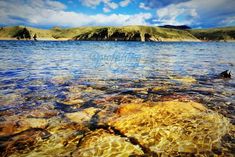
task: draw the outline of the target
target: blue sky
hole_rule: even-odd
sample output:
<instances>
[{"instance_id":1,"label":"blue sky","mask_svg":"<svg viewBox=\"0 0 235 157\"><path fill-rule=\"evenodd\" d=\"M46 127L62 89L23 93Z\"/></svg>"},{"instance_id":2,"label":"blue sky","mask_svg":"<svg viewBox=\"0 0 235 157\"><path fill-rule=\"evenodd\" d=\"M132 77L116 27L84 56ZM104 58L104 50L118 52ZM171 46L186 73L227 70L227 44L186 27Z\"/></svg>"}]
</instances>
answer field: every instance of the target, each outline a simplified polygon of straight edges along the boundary
<instances>
[{"instance_id":1,"label":"blue sky","mask_svg":"<svg viewBox=\"0 0 235 157\"><path fill-rule=\"evenodd\" d=\"M49 28L54 26L67 27L92 26L112 26L135 25L149 25L156 26L169 24L172 25L188 25L194 28L203 28L229 26L235 26L235 0L0 0L0 25L4 26L13 25L21 25L32 26L42 28Z\"/></svg>"}]
</instances>

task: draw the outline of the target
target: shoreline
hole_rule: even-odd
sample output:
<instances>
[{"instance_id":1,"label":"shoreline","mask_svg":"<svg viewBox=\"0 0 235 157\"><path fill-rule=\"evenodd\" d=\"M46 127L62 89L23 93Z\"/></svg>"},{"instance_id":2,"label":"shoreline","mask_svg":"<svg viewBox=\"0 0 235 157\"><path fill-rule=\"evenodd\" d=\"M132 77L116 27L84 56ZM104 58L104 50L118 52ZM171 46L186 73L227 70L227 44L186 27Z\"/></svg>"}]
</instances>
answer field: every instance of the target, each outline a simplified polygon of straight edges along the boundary
<instances>
[{"instance_id":1,"label":"shoreline","mask_svg":"<svg viewBox=\"0 0 235 157\"><path fill-rule=\"evenodd\" d=\"M58 39L52 38L37 38L37 41L68 41L72 39L69 38L62 38ZM34 39L23 39L19 40L15 38L0 38L0 41L4 40L15 41L34 41Z\"/></svg>"},{"instance_id":2,"label":"shoreline","mask_svg":"<svg viewBox=\"0 0 235 157\"><path fill-rule=\"evenodd\" d=\"M223 40L219 41L213 40L208 41L198 40L189 40L185 39L181 40L177 40L165 39L167 40L157 41L128 41L128 40L123 42L228 42L232 43L235 42L235 40L229 40L225 41ZM57 39L53 38L38 38L37 41L92 41L90 42L95 41L113 41L111 40L74 40L70 38L61 38ZM0 38L0 41L5 41L3 40L8 41L34 41L34 39L28 39L30 40L24 39L19 40L15 38ZM122 41L124 40L120 40L118 42Z\"/></svg>"}]
</instances>

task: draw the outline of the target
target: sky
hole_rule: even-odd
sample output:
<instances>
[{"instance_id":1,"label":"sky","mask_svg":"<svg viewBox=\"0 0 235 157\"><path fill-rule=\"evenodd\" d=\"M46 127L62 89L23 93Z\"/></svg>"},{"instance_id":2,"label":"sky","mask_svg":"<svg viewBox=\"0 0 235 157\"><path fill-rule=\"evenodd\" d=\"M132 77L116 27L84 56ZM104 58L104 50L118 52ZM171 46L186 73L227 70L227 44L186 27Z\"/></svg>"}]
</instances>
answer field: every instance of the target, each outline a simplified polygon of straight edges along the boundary
<instances>
[{"instance_id":1,"label":"sky","mask_svg":"<svg viewBox=\"0 0 235 157\"><path fill-rule=\"evenodd\" d=\"M20 25L31 26L41 28L50 28L54 26L65 27L96 26L115 26L138 25L149 25L153 26L170 25L187 25L193 28L206 28L230 26L235 26L235 0L0 0L0 25L5 26Z\"/></svg>"}]
</instances>

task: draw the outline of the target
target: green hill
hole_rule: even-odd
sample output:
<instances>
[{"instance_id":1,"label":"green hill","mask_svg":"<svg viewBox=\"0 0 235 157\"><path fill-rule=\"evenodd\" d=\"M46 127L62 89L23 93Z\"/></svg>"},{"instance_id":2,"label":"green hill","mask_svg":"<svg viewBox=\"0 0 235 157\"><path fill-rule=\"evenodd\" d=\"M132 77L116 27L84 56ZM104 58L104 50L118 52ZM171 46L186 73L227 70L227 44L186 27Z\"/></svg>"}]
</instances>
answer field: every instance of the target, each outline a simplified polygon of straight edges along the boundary
<instances>
[{"instance_id":1,"label":"green hill","mask_svg":"<svg viewBox=\"0 0 235 157\"><path fill-rule=\"evenodd\" d=\"M18 32L23 30L25 27L23 26L14 26L12 27L1 27L0 32L0 38L14 38ZM43 38L50 38L51 36L51 30L46 30L29 27L26 27L27 30L29 30L29 31L31 35L31 36L36 33L39 34L37 35Z\"/></svg>"},{"instance_id":2,"label":"green hill","mask_svg":"<svg viewBox=\"0 0 235 157\"><path fill-rule=\"evenodd\" d=\"M65 29L57 27L47 30L34 28L30 27L25 28L30 32L31 36L37 33L37 37L43 39L60 39L83 40L123 40L130 41L128 40L137 41L191 41L198 40L188 32L183 30L172 29L156 27L142 26L126 26L124 27L85 27L71 28ZM15 38L18 32L26 27L20 26L15 26L13 27L2 27L0 30L0 38L4 39L5 38Z\"/></svg>"},{"instance_id":3,"label":"green hill","mask_svg":"<svg viewBox=\"0 0 235 157\"><path fill-rule=\"evenodd\" d=\"M77 40L101 40L116 41L114 40L123 41L174 41L178 41L197 40L193 35L186 31L182 30L163 28L158 27L142 26L126 26L122 27L96 27L92 29L84 31L83 31L72 39Z\"/></svg>"},{"instance_id":4,"label":"green hill","mask_svg":"<svg viewBox=\"0 0 235 157\"><path fill-rule=\"evenodd\" d=\"M196 37L201 40L218 41L223 40L227 41L228 40L235 40L235 27L223 27L225 28L220 28L204 29L198 29L190 30L190 33L194 35Z\"/></svg>"},{"instance_id":5,"label":"green hill","mask_svg":"<svg viewBox=\"0 0 235 157\"><path fill-rule=\"evenodd\" d=\"M31 27L18 26L14 26L10 27L0 27L0 39L14 39L18 38L20 39L26 37L22 32L29 32L31 37L36 33L39 40L90 40L101 41L99 40L106 41L189 41L210 40L235 40L235 27L231 27L210 29L204 29L184 30L169 28L156 27L148 26L134 26L112 27L89 27L67 28L54 27L51 29L40 29ZM27 31L24 31L26 27Z\"/></svg>"}]
</instances>

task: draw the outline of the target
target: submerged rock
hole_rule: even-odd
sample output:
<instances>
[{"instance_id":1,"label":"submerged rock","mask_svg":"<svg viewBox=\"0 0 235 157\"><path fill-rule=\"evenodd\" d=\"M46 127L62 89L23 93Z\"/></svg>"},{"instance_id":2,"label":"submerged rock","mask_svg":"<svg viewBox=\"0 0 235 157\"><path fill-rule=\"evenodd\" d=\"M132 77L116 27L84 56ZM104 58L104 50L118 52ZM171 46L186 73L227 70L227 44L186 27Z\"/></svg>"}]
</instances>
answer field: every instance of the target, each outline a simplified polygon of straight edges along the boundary
<instances>
[{"instance_id":1,"label":"submerged rock","mask_svg":"<svg viewBox=\"0 0 235 157\"><path fill-rule=\"evenodd\" d=\"M142 102L143 100L139 98L136 98L135 96L124 93L125 94L117 95L108 95L101 99L95 99L93 102L98 105L104 105L106 104L111 105L109 104L114 103L118 105L121 103L125 103L136 102L136 103L138 102Z\"/></svg>"},{"instance_id":2,"label":"submerged rock","mask_svg":"<svg viewBox=\"0 0 235 157\"><path fill-rule=\"evenodd\" d=\"M4 94L6 95L0 94L0 105L1 103L0 107L2 108L6 107L4 108L8 108L16 106L24 102L24 99L18 91L14 92L16 93Z\"/></svg>"},{"instance_id":3,"label":"submerged rock","mask_svg":"<svg viewBox=\"0 0 235 157\"><path fill-rule=\"evenodd\" d=\"M86 109L85 109L81 111L70 113L65 114L65 116L73 122L75 122L81 124L88 124L90 121L93 115L98 111L99 111L99 109L91 107Z\"/></svg>"},{"instance_id":4,"label":"submerged rock","mask_svg":"<svg viewBox=\"0 0 235 157\"><path fill-rule=\"evenodd\" d=\"M65 105L80 105L84 103L84 100L77 98L79 99L72 99L64 101L59 101L57 102Z\"/></svg>"},{"instance_id":5,"label":"submerged rock","mask_svg":"<svg viewBox=\"0 0 235 157\"><path fill-rule=\"evenodd\" d=\"M82 94L81 92L83 89L79 87L73 87L75 86L70 87L70 86L67 88L65 89L69 91L67 91L62 93L63 97L62 95L62 100L60 97L58 101L57 99L57 102L65 105L78 105L78 106L84 103L84 100L82 98Z\"/></svg>"},{"instance_id":6,"label":"submerged rock","mask_svg":"<svg viewBox=\"0 0 235 157\"><path fill-rule=\"evenodd\" d=\"M7 156L8 156L14 153L18 153L20 154L24 152L30 151L35 148L38 142L44 140L42 139L46 139L51 136L51 134L45 130L36 128L34 129L29 129L17 134L10 136L0 137L0 155L4 157Z\"/></svg>"},{"instance_id":7,"label":"submerged rock","mask_svg":"<svg viewBox=\"0 0 235 157\"><path fill-rule=\"evenodd\" d=\"M176 81L177 81L184 84L192 84L197 82L196 79L190 76L181 77L179 76L169 76L170 79Z\"/></svg>"},{"instance_id":8,"label":"submerged rock","mask_svg":"<svg viewBox=\"0 0 235 157\"><path fill-rule=\"evenodd\" d=\"M44 129L47 125L48 124L46 119L34 118L29 118L13 116L11 117L7 117L6 116L5 121L0 122L0 130L1 128L0 136L8 136L19 133L28 129L33 128L39 128Z\"/></svg>"},{"instance_id":9,"label":"submerged rock","mask_svg":"<svg viewBox=\"0 0 235 157\"><path fill-rule=\"evenodd\" d=\"M155 86L157 87L153 87L151 90L151 92L154 92L165 91L170 88L167 86Z\"/></svg>"},{"instance_id":10,"label":"submerged rock","mask_svg":"<svg viewBox=\"0 0 235 157\"><path fill-rule=\"evenodd\" d=\"M50 80L53 84L60 85L66 84L68 82L72 79L72 76L68 75L66 76L58 76L54 77Z\"/></svg>"},{"instance_id":11,"label":"submerged rock","mask_svg":"<svg viewBox=\"0 0 235 157\"><path fill-rule=\"evenodd\" d=\"M178 100L182 102L199 101L197 100L200 100L196 97L193 97L186 94L178 93L174 93L170 95L164 95L160 97L159 97L158 101L169 101Z\"/></svg>"},{"instance_id":12,"label":"submerged rock","mask_svg":"<svg viewBox=\"0 0 235 157\"><path fill-rule=\"evenodd\" d=\"M28 118L46 118L46 119L59 115L59 111L55 110L54 107L49 104L50 105L42 105L33 109L34 110L31 110L23 114L27 115Z\"/></svg>"},{"instance_id":13,"label":"submerged rock","mask_svg":"<svg viewBox=\"0 0 235 157\"><path fill-rule=\"evenodd\" d=\"M49 133L50 131L50 135L46 140L40 141L36 142L38 143L33 143L31 148L34 148L29 150L25 150L24 153L16 152L15 152L10 156L14 157L18 157L22 156L23 157L28 156L32 157L47 156L55 157L53 156L70 156L71 152L75 151L76 150L78 141L82 138L84 133L90 130L87 128L80 124L75 123L71 123L65 120L58 117L52 117L50 121L49 126L46 128Z\"/></svg>"},{"instance_id":14,"label":"submerged rock","mask_svg":"<svg viewBox=\"0 0 235 157\"><path fill-rule=\"evenodd\" d=\"M78 146L78 149L74 152L73 152L72 156L75 157L79 156L80 157L90 157L95 156L104 157L122 156L127 157L133 155L143 155L143 152L140 147L132 144L126 139L119 136L116 136L102 129L100 129L93 132L91 132L82 139Z\"/></svg>"},{"instance_id":15,"label":"submerged rock","mask_svg":"<svg viewBox=\"0 0 235 157\"><path fill-rule=\"evenodd\" d=\"M211 111L206 108L201 104L194 102L182 102L175 100L176 101L171 101L152 103L145 103L137 104L133 103L127 104L122 104L117 111L117 115L110 120L109 125L120 131L124 135L135 139L139 142L142 147L147 148L152 152L159 154L171 155L175 155L179 153L204 153L211 152L213 148L220 147L220 141L223 136L228 132L229 128L229 122L226 118L219 114Z\"/></svg>"}]
</instances>

